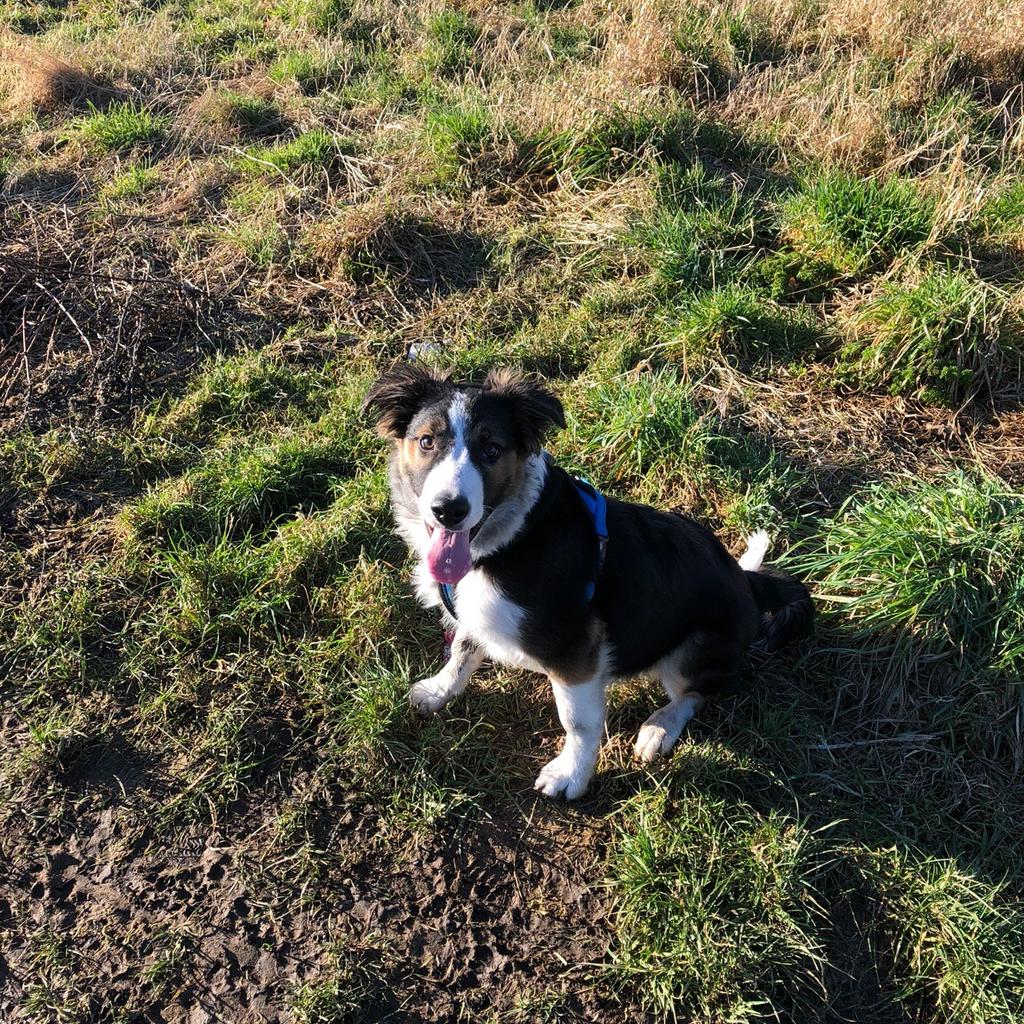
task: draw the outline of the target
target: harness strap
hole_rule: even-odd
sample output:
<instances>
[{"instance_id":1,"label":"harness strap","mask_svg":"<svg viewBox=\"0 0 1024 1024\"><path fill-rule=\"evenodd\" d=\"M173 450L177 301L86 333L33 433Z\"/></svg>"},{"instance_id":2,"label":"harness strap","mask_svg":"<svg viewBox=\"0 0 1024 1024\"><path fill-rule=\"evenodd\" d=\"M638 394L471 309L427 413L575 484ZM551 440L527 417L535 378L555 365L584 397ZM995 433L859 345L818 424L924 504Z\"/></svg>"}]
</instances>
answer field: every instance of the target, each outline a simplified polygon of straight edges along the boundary
<instances>
[{"instance_id":1,"label":"harness strap","mask_svg":"<svg viewBox=\"0 0 1024 1024\"><path fill-rule=\"evenodd\" d=\"M594 599L597 579L604 568L608 539L606 516L607 510L606 498L585 479L576 477L569 477L575 490L590 518L598 543L598 558L593 578L588 582L585 593L585 600L588 605ZM452 584L438 583L438 592L443 605L453 619L458 620L454 600L454 588Z\"/></svg>"},{"instance_id":2,"label":"harness strap","mask_svg":"<svg viewBox=\"0 0 1024 1024\"><path fill-rule=\"evenodd\" d=\"M453 598L453 585L445 583L438 583L438 589L442 603L453 619L457 619L456 611Z\"/></svg>"}]
</instances>

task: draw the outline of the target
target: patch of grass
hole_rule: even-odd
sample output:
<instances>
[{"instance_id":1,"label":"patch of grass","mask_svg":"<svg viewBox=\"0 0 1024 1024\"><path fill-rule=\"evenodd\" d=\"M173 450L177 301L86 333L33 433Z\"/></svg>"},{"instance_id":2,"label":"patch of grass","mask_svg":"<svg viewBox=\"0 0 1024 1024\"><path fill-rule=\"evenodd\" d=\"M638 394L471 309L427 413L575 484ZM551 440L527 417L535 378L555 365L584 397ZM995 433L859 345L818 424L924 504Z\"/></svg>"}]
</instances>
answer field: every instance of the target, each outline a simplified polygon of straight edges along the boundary
<instances>
[{"instance_id":1,"label":"patch of grass","mask_svg":"<svg viewBox=\"0 0 1024 1024\"><path fill-rule=\"evenodd\" d=\"M308 30L316 34L325 35L338 30L351 15L351 0L286 0L273 9L273 13L295 28Z\"/></svg>"},{"instance_id":2,"label":"patch of grass","mask_svg":"<svg viewBox=\"0 0 1024 1024\"><path fill-rule=\"evenodd\" d=\"M1016 686L1024 671L1024 498L997 479L954 472L930 482L918 480L879 482L850 497L834 518L823 523L820 537L802 543L787 562L803 578L815 581L817 602L831 611L830 622L841 626L849 639L887 653L904 666L899 679L918 666L937 665L939 688L946 677L954 688L941 699L954 701L960 729L979 730L985 746L1020 745L1007 716L1017 701Z\"/></svg>"},{"instance_id":3,"label":"patch of grass","mask_svg":"<svg viewBox=\"0 0 1024 1024\"><path fill-rule=\"evenodd\" d=\"M663 507L683 507L699 515L711 515L713 506L731 524L744 528L777 522L778 508L786 506L785 494L795 486L797 473L753 439L731 432L717 415L698 401L689 385L680 379L674 368L665 367L654 373L601 381L582 378L574 384L568 431L554 443L553 449L588 478L616 493Z\"/></svg>"},{"instance_id":4,"label":"patch of grass","mask_svg":"<svg viewBox=\"0 0 1024 1024\"><path fill-rule=\"evenodd\" d=\"M804 310L782 307L750 286L731 285L699 293L685 303L671 337L664 345L665 354L682 360L684 365L698 365L709 356L745 365L760 361L785 362L804 356L821 336L821 329L813 315Z\"/></svg>"},{"instance_id":5,"label":"patch of grass","mask_svg":"<svg viewBox=\"0 0 1024 1024\"><path fill-rule=\"evenodd\" d=\"M270 270L288 253L290 242L287 232L272 219L258 218L253 220L240 222L221 233L220 237L226 242L242 251L258 267Z\"/></svg>"},{"instance_id":6,"label":"patch of grass","mask_svg":"<svg viewBox=\"0 0 1024 1024\"><path fill-rule=\"evenodd\" d=\"M273 102L257 95L236 92L231 90L222 90L215 99L214 104L219 119L233 127L246 136L257 136L280 130L285 123L280 108Z\"/></svg>"},{"instance_id":7,"label":"patch of grass","mask_svg":"<svg viewBox=\"0 0 1024 1024\"><path fill-rule=\"evenodd\" d=\"M453 181L465 166L484 154L494 145L494 124L489 112L483 104L467 101L456 104L439 105L429 109L423 123L423 128L427 142L436 157L438 178L443 181Z\"/></svg>"},{"instance_id":8,"label":"patch of grass","mask_svg":"<svg viewBox=\"0 0 1024 1024\"><path fill-rule=\"evenodd\" d=\"M986 242L1004 245L1019 250L1024 249L1024 181L1011 178L991 189L988 197L982 206L972 225L972 229Z\"/></svg>"},{"instance_id":9,"label":"patch of grass","mask_svg":"<svg viewBox=\"0 0 1024 1024\"><path fill-rule=\"evenodd\" d=\"M71 131L73 135L96 149L109 152L154 145L164 138L168 123L167 118L156 115L133 101L115 101L102 110L89 103L89 114L72 122Z\"/></svg>"},{"instance_id":10,"label":"patch of grass","mask_svg":"<svg viewBox=\"0 0 1024 1024\"><path fill-rule=\"evenodd\" d=\"M664 791L642 794L619 808L618 838L609 866L616 901L615 934L609 971L614 984L635 996L659 1020L709 1022L762 1020L795 1005L809 1015L820 997L822 982L821 914L815 882L823 858L814 834L774 813L760 814L747 807L695 793L671 804Z\"/></svg>"},{"instance_id":11,"label":"patch of grass","mask_svg":"<svg viewBox=\"0 0 1024 1024\"><path fill-rule=\"evenodd\" d=\"M828 171L812 177L798 193L785 203L783 211L783 230L793 247L808 257L831 265L844 274L856 276L868 271L884 269L896 259L919 252L932 233L935 204L911 181L893 176L881 181L857 177L844 171Z\"/></svg>"},{"instance_id":12,"label":"patch of grass","mask_svg":"<svg viewBox=\"0 0 1024 1024\"><path fill-rule=\"evenodd\" d=\"M620 107L595 115L592 120L554 138L548 143L554 162L581 183L615 179L635 167L645 158L682 159L691 151L696 128L696 118L689 110L629 109Z\"/></svg>"},{"instance_id":13,"label":"patch of grass","mask_svg":"<svg viewBox=\"0 0 1024 1024\"><path fill-rule=\"evenodd\" d=\"M103 185L102 191L105 198L112 201L116 201L140 197L150 191L158 185L160 180L159 173L155 168L144 164L132 164L126 170L115 176Z\"/></svg>"},{"instance_id":14,"label":"patch of grass","mask_svg":"<svg viewBox=\"0 0 1024 1024\"><path fill-rule=\"evenodd\" d=\"M197 374L184 394L165 409L150 413L141 424L140 433L179 444L199 445L218 435L223 442L233 431L251 437L259 425L289 419L289 411L297 411L305 415L322 410L330 394L333 377L330 367L298 368L287 363L278 354L264 349L226 357L218 356Z\"/></svg>"},{"instance_id":15,"label":"patch of grass","mask_svg":"<svg viewBox=\"0 0 1024 1024\"><path fill-rule=\"evenodd\" d=\"M990 883L950 862L930 859L916 861L905 853L890 850L859 858L862 869L879 895L884 918L879 924L889 935L893 947L898 1001L911 1012L925 1006L928 1019L970 1022L974 1024L1012 1024L1018 1020L1024 1000L1024 925L1017 896L1006 883Z\"/></svg>"},{"instance_id":16,"label":"patch of grass","mask_svg":"<svg viewBox=\"0 0 1024 1024\"><path fill-rule=\"evenodd\" d=\"M659 201L653 216L633 229L628 239L645 247L658 276L668 284L693 287L705 282L713 284L736 274L754 253L758 226L758 217L752 202L723 180L713 176L699 163L686 168L673 163L660 172L658 186Z\"/></svg>"},{"instance_id":17,"label":"patch of grass","mask_svg":"<svg viewBox=\"0 0 1024 1024\"><path fill-rule=\"evenodd\" d=\"M480 30L467 14L460 10L446 9L435 15L429 22L427 28L428 44L423 56L424 69L428 74L444 77L453 77L463 73L473 65L473 49L480 37Z\"/></svg>"},{"instance_id":18,"label":"patch of grass","mask_svg":"<svg viewBox=\"0 0 1024 1024\"><path fill-rule=\"evenodd\" d=\"M261 441L252 439L215 452L184 476L150 492L125 513L134 535L168 537L217 537L228 531L237 536L252 528L266 528L279 516L303 508L322 507L329 503L335 485L350 476L356 465L366 459L368 441L353 433L355 422L343 413L330 412L310 426Z\"/></svg>"},{"instance_id":19,"label":"patch of grass","mask_svg":"<svg viewBox=\"0 0 1024 1024\"><path fill-rule=\"evenodd\" d=\"M251 5L240 0L193 0L189 5L189 18L186 28L190 41L210 57L220 60L236 55L272 53L275 44L268 38L268 24L266 18Z\"/></svg>"},{"instance_id":20,"label":"patch of grass","mask_svg":"<svg viewBox=\"0 0 1024 1024\"><path fill-rule=\"evenodd\" d=\"M280 55L269 68L268 75L274 82L283 83L294 81L305 95L313 95L325 89L342 84L347 78L346 62L334 56L303 51L291 51Z\"/></svg>"},{"instance_id":21,"label":"patch of grass","mask_svg":"<svg viewBox=\"0 0 1024 1024\"><path fill-rule=\"evenodd\" d=\"M865 302L852 308L846 327L850 340L843 353L841 371L845 378L888 387L892 393L915 395L932 402L957 403L998 385L1008 367L1019 366L1019 345L1002 292L970 271L935 267L920 270L906 281L883 281Z\"/></svg>"},{"instance_id":22,"label":"patch of grass","mask_svg":"<svg viewBox=\"0 0 1024 1024\"><path fill-rule=\"evenodd\" d=\"M304 133L289 141L272 146L252 147L237 162L239 170L243 173L252 175L276 172L287 176L294 175L303 170L316 170L329 171L337 165L339 159L354 152L353 144L348 140L318 128Z\"/></svg>"},{"instance_id":23,"label":"patch of grass","mask_svg":"<svg viewBox=\"0 0 1024 1024\"><path fill-rule=\"evenodd\" d=\"M386 962L389 958L379 950L361 949L348 943L334 943L319 980L308 982L297 987L291 996L291 1007L295 1024L367 1024L372 1020L382 1019L381 1015L392 1009L393 999L387 979Z\"/></svg>"}]
</instances>

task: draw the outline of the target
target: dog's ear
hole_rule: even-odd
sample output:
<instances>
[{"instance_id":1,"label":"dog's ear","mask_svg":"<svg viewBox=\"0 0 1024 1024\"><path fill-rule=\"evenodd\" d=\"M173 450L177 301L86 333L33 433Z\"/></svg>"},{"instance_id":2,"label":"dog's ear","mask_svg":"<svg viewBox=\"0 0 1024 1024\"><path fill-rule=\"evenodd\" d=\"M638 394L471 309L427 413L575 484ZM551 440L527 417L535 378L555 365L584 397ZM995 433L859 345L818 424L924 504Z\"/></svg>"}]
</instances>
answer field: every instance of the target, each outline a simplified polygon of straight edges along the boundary
<instances>
[{"instance_id":1,"label":"dog's ear","mask_svg":"<svg viewBox=\"0 0 1024 1024\"><path fill-rule=\"evenodd\" d=\"M440 397L451 388L448 371L438 371L412 363L402 363L382 375L373 385L364 399L362 409L371 411L375 417L377 430L382 436L393 439L401 439L415 415L429 400Z\"/></svg>"},{"instance_id":2,"label":"dog's ear","mask_svg":"<svg viewBox=\"0 0 1024 1024\"><path fill-rule=\"evenodd\" d=\"M566 424L563 407L559 399L538 380L518 370L503 368L490 371L482 384L482 391L503 399L511 405L519 436L520 446L526 451L534 453L539 452L548 431L553 428L564 428Z\"/></svg>"}]
</instances>

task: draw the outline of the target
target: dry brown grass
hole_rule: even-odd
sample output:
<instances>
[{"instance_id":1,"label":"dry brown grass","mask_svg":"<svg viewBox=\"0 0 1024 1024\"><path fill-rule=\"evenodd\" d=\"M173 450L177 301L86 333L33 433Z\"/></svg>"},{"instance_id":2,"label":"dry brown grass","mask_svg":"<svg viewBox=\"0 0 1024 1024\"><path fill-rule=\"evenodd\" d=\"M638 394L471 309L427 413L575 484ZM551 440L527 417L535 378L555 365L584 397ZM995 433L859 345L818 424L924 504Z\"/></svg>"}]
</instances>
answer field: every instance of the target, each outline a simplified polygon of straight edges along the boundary
<instances>
[{"instance_id":1,"label":"dry brown grass","mask_svg":"<svg viewBox=\"0 0 1024 1024\"><path fill-rule=\"evenodd\" d=\"M50 113L62 107L84 107L90 102L99 103L116 95L116 91L96 78L89 70L32 44L22 43L11 43L0 49L8 106L11 113L17 115Z\"/></svg>"}]
</instances>

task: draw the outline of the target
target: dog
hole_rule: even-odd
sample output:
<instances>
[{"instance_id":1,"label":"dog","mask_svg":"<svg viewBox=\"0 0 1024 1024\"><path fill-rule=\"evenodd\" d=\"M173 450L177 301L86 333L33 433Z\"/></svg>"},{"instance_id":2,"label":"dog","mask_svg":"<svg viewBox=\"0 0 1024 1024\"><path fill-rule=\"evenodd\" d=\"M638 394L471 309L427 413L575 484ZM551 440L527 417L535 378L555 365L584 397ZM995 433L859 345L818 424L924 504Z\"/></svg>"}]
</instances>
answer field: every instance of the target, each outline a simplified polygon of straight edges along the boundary
<instances>
[{"instance_id":1,"label":"dog","mask_svg":"<svg viewBox=\"0 0 1024 1024\"><path fill-rule=\"evenodd\" d=\"M417 596L425 607L440 607L452 636L450 657L440 672L411 685L410 702L421 715L432 715L460 694L485 658L547 675L566 737L558 755L543 767L534 786L548 797L579 798L587 789L595 769L604 732L607 687L612 680L647 675L659 678L669 700L641 726L634 748L644 762L668 755L688 722L709 697L733 685L750 646L773 650L810 632L814 613L810 593L801 582L762 567L769 540L763 531L750 536L745 554L737 562L709 529L686 517L600 495L559 468L543 448L546 435L566 425L562 403L541 381L513 369L492 369L480 383L457 384L448 373L405 362L381 376L366 395L363 407L374 415L378 432L392 443L388 473L396 528L418 560L414 573Z\"/></svg>"}]
</instances>

